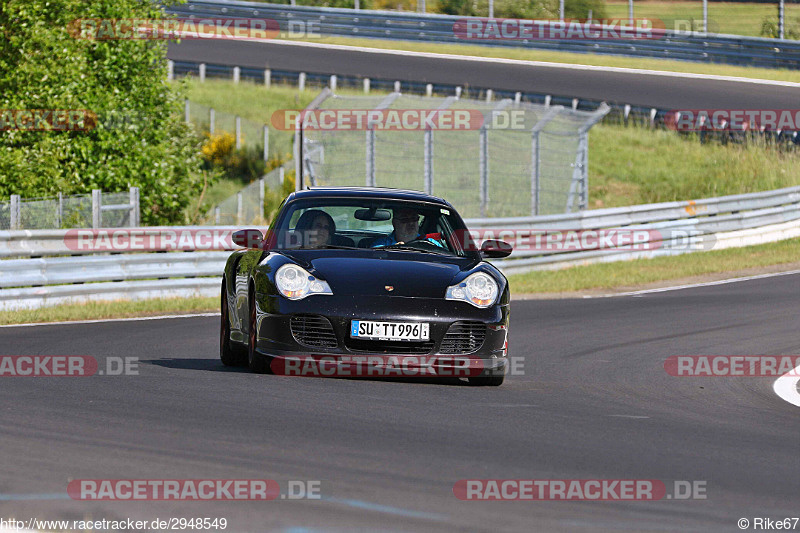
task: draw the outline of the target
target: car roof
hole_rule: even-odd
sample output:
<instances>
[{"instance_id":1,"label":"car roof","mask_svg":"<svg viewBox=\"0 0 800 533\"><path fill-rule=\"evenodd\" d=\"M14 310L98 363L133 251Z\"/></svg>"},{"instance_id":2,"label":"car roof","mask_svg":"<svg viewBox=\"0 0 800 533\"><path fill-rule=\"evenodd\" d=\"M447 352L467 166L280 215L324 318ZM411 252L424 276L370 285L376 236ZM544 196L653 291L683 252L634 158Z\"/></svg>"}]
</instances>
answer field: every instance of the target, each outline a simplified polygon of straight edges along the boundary
<instances>
[{"instance_id":1,"label":"car roof","mask_svg":"<svg viewBox=\"0 0 800 533\"><path fill-rule=\"evenodd\" d=\"M288 201L299 199L329 197L370 198L375 198L393 200L409 200L430 202L452 207L450 203L443 199L420 191L388 188L370 187L343 187L313 187L292 193L287 200Z\"/></svg>"}]
</instances>

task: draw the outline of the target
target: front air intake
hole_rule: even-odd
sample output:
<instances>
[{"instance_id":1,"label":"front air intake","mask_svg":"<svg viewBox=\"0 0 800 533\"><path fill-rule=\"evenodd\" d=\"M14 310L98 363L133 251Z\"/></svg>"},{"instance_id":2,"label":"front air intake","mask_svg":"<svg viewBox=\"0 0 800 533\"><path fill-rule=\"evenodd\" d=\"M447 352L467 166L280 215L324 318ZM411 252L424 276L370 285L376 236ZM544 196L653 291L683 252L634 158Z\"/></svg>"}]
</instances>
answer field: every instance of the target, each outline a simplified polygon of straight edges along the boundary
<instances>
[{"instance_id":1,"label":"front air intake","mask_svg":"<svg viewBox=\"0 0 800 533\"><path fill-rule=\"evenodd\" d=\"M462 355L472 353L478 350L483 344L486 334L486 327L484 323L463 321L453 323L449 328L441 343L439 353L443 354Z\"/></svg>"},{"instance_id":2,"label":"front air intake","mask_svg":"<svg viewBox=\"0 0 800 533\"><path fill-rule=\"evenodd\" d=\"M335 348L338 344L337 338L333 328L330 322L326 317L320 315L302 314L292 316L290 323L291 332L296 341L305 346L319 348Z\"/></svg>"}]
</instances>

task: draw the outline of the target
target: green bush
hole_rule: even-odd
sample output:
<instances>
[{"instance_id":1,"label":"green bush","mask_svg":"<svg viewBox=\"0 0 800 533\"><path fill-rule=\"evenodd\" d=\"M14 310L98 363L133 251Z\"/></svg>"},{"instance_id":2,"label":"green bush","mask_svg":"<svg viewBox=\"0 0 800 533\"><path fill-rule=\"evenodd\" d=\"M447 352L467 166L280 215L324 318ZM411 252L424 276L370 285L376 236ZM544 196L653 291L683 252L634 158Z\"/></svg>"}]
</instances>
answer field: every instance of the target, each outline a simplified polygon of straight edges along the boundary
<instances>
[{"instance_id":1,"label":"green bush","mask_svg":"<svg viewBox=\"0 0 800 533\"><path fill-rule=\"evenodd\" d=\"M140 187L143 224L182 223L184 208L191 197L200 192L208 178L201 170L200 139L182 121L182 94L171 88L166 79L166 45L165 41L79 39L70 35L70 23L85 18L117 19L124 18L158 19L164 16L159 4L135 0L6 0L0 6L0 87L0 109L60 109L89 110L99 118L96 127L88 131L58 132L10 131L0 135L0 199L16 193L26 197L84 193L96 189L111 192L126 190L130 186Z\"/></svg>"},{"instance_id":2,"label":"green bush","mask_svg":"<svg viewBox=\"0 0 800 533\"><path fill-rule=\"evenodd\" d=\"M763 19L760 34L762 37L773 38L779 38L779 28L778 17L767 17ZM792 25L789 19L785 18L784 22L785 22L784 30L785 38L797 40L800 39L800 18L795 19L795 23Z\"/></svg>"}]
</instances>

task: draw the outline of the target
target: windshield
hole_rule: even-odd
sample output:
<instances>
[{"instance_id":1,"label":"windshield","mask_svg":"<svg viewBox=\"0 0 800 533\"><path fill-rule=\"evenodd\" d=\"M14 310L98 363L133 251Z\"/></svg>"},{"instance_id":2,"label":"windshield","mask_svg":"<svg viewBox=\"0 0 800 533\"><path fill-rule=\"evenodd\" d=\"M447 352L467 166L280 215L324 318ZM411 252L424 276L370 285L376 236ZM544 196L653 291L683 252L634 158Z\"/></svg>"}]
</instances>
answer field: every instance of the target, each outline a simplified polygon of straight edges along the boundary
<instances>
[{"instance_id":1,"label":"windshield","mask_svg":"<svg viewBox=\"0 0 800 533\"><path fill-rule=\"evenodd\" d=\"M276 249L317 249L321 248L362 249L385 249L431 253L464 257L468 254L464 251L463 235L467 233L463 222L453 209L437 204L422 202L364 198L311 198L292 202L286 206L277 223L276 230Z\"/></svg>"}]
</instances>

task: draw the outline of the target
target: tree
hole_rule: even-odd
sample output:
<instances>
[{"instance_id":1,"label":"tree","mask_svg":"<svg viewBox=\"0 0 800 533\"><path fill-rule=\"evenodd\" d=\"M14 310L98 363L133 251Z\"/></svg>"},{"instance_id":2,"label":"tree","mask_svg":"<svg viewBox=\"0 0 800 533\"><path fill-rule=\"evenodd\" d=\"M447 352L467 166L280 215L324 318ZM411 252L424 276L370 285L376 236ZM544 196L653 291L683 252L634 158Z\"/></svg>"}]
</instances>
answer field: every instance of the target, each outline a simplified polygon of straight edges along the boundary
<instances>
[{"instance_id":1,"label":"tree","mask_svg":"<svg viewBox=\"0 0 800 533\"><path fill-rule=\"evenodd\" d=\"M34 196L86 193L95 188L110 192L127 190L129 186L140 186L143 224L179 222L190 197L202 188L203 178L199 153L200 139L181 120L182 94L168 83L166 77L166 42L150 40L98 40L76 37L69 32L77 19L162 19L165 13L155 3L132 0L5 0L0 8L0 110L44 109L53 110L87 110L97 116L96 126L88 131L30 131L20 130L0 132L0 199L15 194Z\"/></svg>"}]
</instances>

